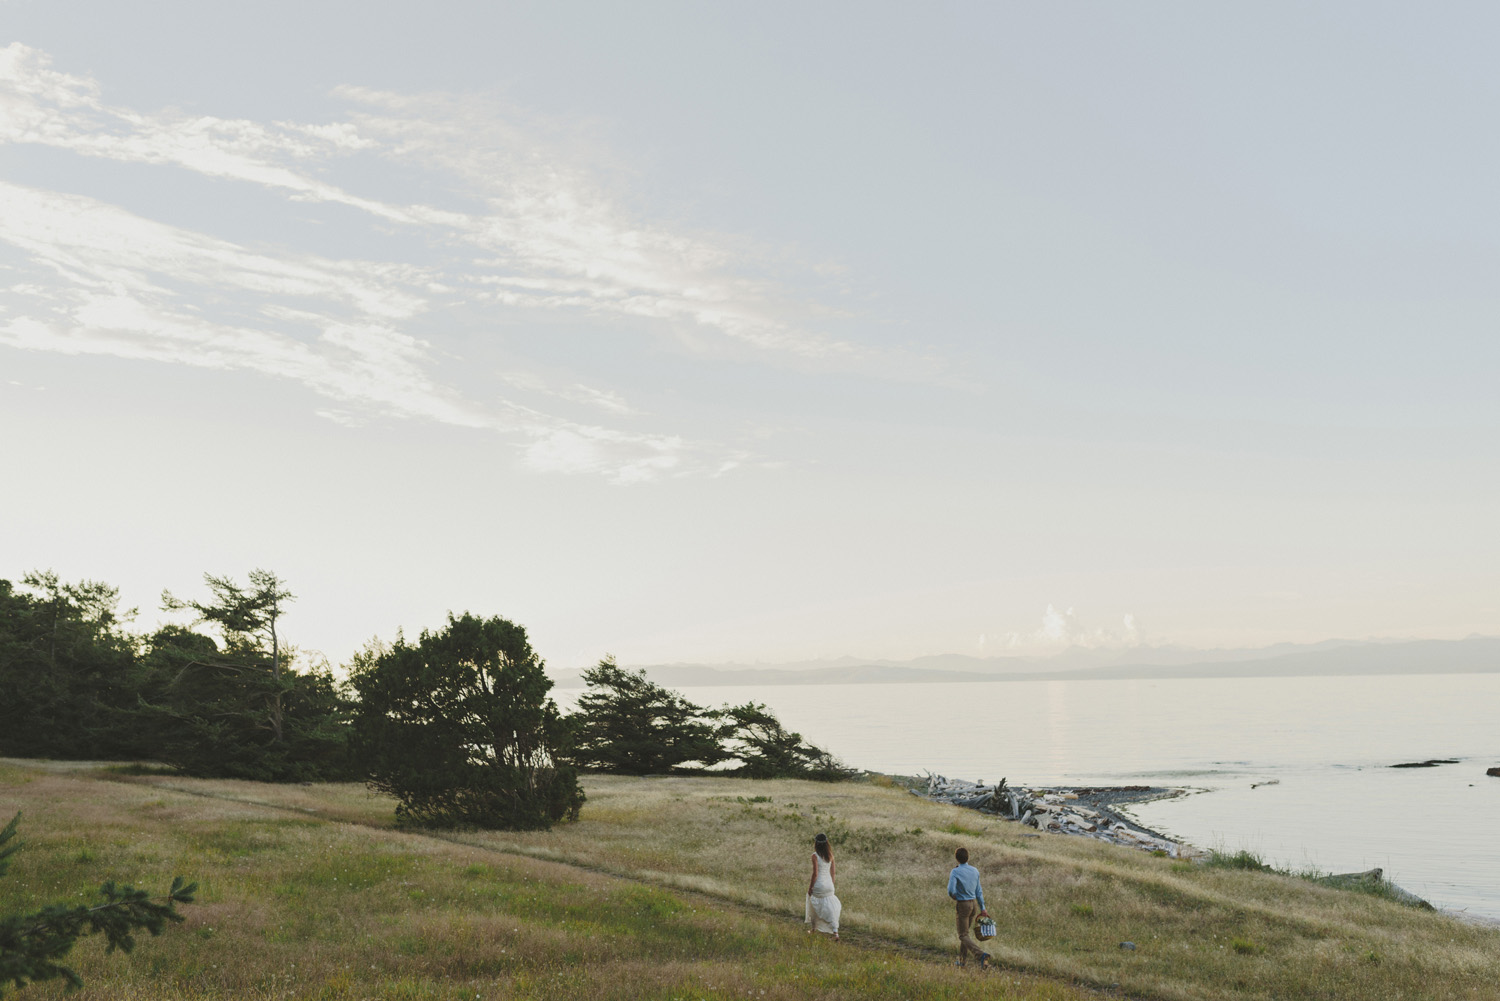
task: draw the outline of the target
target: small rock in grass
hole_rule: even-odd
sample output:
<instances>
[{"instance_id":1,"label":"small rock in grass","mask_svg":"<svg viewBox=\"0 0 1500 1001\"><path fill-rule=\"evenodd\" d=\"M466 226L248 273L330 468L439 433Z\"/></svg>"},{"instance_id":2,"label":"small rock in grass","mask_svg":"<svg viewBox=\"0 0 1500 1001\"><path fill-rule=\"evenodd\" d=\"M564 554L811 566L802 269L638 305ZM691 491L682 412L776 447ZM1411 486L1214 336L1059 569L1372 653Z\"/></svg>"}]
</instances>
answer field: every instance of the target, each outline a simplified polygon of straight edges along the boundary
<instances>
[{"instance_id":1,"label":"small rock in grass","mask_svg":"<svg viewBox=\"0 0 1500 1001\"><path fill-rule=\"evenodd\" d=\"M1127 941L1119 943L1119 948L1126 950L1134 951L1138 948L1134 942Z\"/></svg>"}]
</instances>

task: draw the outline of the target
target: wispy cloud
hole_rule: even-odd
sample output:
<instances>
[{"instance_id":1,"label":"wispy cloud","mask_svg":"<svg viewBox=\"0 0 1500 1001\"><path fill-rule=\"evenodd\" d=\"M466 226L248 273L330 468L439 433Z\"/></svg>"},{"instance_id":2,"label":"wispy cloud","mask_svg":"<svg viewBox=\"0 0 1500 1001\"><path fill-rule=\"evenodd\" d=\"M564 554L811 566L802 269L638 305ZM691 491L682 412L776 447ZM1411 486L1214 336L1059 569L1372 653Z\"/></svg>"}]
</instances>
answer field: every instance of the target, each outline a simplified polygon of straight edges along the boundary
<instances>
[{"instance_id":1,"label":"wispy cloud","mask_svg":"<svg viewBox=\"0 0 1500 1001\"><path fill-rule=\"evenodd\" d=\"M515 370L500 373L501 380L516 388L582 404L613 415L632 415L639 412L628 404L620 394L614 391L601 389L581 383L555 384L533 373Z\"/></svg>"},{"instance_id":2,"label":"wispy cloud","mask_svg":"<svg viewBox=\"0 0 1500 1001\"><path fill-rule=\"evenodd\" d=\"M484 278L496 301L512 305L574 309L691 323L765 350L811 359L853 359L865 353L853 343L817 334L775 315L776 290L767 283L733 275L734 256L727 248L700 237L641 222L619 207L601 185L542 143L499 118L482 102L439 95L406 96L346 86L338 93L366 108L353 117L361 136L374 137L386 155L420 163L459 179L485 206L485 212L469 216L456 237L498 255L489 261L502 272Z\"/></svg>"},{"instance_id":3,"label":"wispy cloud","mask_svg":"<svg viewBox=\"0 0 1500 1001\"><path fill-rule=\"evenodd\" d=\"M296 381L335 401L398 416L499 431L521 438L528 467L550 471L600 473L626 482L682 469L700 450L675 437L616 431L568 421L506 401L479 406L431 377L432 346L399 330L398 322L420 313L425 301L400 285L421 283L422 273L306 256L293 260L274 260L222 241L161 224L87 198L46 192L0 182L0 239L30 253L31 272L9 286L0 323L0 345L67 354L94 354L207 368L245 370ZM182 288L194 285L213 290L215 310L189 304ZM341 423L358 423L358 416L342 409L318 412ZM559 441L581 443L567 454L548 459ZM301 300L312 300L313 309L298 308Z\"/></svg>"},{"instance_id":4,"label":"wispy cloud","mask_svg":"<svg viewBox=\"0 0 1500 1001\"><path fill-rule=\"evenodd\" d=\"M733 273L734 253L704 238L644 223L622 209L602 186L543 141L499 117L491 103L442 95L407 96L355 87L340 88L337 94L363 107L351 121L318 125L139 112L106 104L97 82L53 70L47 55L16 42L0 52L0 141L44 144L86 155L130 162L173 165L211 177L248 182L284 192L297 199L345 204L385 221L430 230L436 236L486 256L470 260L471 279L487 287L484 296L508 305L572 309L690 323L765 350L809 358L855 358L863 353L857 345L808 330L776 315L774 287ZM422 166L459 182L484 208L471 212L365 198L316 176L314 170L355 152Z\"/></svg>"},{"instance_id":5,"label":"wispy cloud","mask_svg":"<svg viewBox=\"0 0 1500 1001\"><path fill-rule=\"evenodd\" d=\"M615 389L516 371L500 376L503 384L596 414L581 423L489 393L480 406L437 374L455 348L442 338L443 318L459 307L497 310L515 323L544 311L595 324L655 327L683 339L743 345L767 361L840 366L865 364L880 353L818 332L815 317L835 315L830 307L797 302L739 258L727 241L649 223L621 207L606 185L555 146L479 99L342 88L336 94L355 107L347 121L319 124L231 119L172 111L145 112L109 103L97 81L55 70L47 54L17 43L0 50L0 142L42 145L93 158L177 169L297 203L340 205L356 211L389 255L394 232L419 249L386 260L340 259L241 243L164 224L104 201L13 184L0 184L0 239L23 252L24 262L0 304L0 343L34 350L99 354L212 368L238 368L295 380L340 405L318 411L334 421L359 422L362 410L518 434L525 464L538 470L599 472L625 481L731 468L743 458L684 438L598 424L641 418ZM423 200L368 197L338 178L367 178L371 163L422 177Z\"/></svg>"}]
</instances>

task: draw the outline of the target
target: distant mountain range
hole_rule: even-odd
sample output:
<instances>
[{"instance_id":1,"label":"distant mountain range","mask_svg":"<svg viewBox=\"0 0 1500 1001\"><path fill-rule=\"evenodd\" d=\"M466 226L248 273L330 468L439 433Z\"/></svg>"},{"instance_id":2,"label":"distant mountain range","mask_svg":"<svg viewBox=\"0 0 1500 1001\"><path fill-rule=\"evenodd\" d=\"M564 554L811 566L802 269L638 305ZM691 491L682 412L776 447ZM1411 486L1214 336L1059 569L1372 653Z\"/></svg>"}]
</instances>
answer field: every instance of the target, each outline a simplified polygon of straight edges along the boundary
<instances>
[{"instance_id":1,"label":"distant mountain range","mask_svg":"<svg viewBox=\"0 0 1500 1001\"><path fill-rule=\"evenodd\" d=\"M1314 644L1280 644L1256 649L1200 650L1166 647L1106 650L1075 648L1051 657L1008 657L982 658L953 654L922 657L904 661L868 660L850 657L769 665L721 664L625 665L644 668L651 680L668 687L859 684L870 683L987 683L1007 681L1383 675L1500 672L1500 638L1475 636L1460 640L1366 641L1332 640ZM582 683L580 670L554 674L558 687L579 687Z\"/></svg>"}]
</instances>

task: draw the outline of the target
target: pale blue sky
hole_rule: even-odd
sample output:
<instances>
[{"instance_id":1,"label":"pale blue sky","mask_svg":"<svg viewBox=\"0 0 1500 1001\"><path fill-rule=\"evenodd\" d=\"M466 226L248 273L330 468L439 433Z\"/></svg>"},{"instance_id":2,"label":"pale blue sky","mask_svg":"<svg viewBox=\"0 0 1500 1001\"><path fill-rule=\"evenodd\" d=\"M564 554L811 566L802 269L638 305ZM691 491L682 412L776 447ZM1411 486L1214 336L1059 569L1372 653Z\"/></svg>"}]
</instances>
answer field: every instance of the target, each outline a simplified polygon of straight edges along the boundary
<instances>
[{"instance_id":1,"label":"pale blue sky","mask_svg":"<svg viewBox=\"0 0 1500 1001\"><path fill-rule=\"evenodd\" d=\"M608 650L631 662L1045 651L1072 642L1237 645L1348 636L1458 636L1500 628L1500 450L1499 135L1500 75L1492 55L1500 14L1488 4L1025 5L585 4L64 4L0 0L0 231L0 576L41 567L115 582L150 622L160 587L189 594L201 573L274 568L297 590L292 637L339 662L364 638L434 625L449 608L517 618L556 667L577 667Z\"/></svg>"}]
</instances>

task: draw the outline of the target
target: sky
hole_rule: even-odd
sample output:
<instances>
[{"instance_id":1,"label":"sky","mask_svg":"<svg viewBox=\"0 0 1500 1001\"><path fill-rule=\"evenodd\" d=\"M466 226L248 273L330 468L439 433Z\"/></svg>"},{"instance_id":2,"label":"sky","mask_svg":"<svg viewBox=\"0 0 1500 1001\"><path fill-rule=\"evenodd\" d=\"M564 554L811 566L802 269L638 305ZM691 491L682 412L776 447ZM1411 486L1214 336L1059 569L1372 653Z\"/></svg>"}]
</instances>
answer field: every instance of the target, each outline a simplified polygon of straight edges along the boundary
<instances>
[{"instance_id":1,"label":"sky","mask_svg":"<svg viewBox=\"0 0 1500 1001\"><path fill-rule=\"evenodd\" d=\"M341 664L369 638L416 634L463 610L520 621L553 669L581 667L610 652L626 664L1049 653L1072 646L1245 646L1342 638L1451 638L1500 632L1500 281L1500 65L1492 58L1500 11L1490 3L763 4L0 2L0 578L39 569L115 584L143 630L162 620L160 590L203 598L202 575L273 569L298 596L283 623L294 644Z\"/></svg>"}]
</instances>

